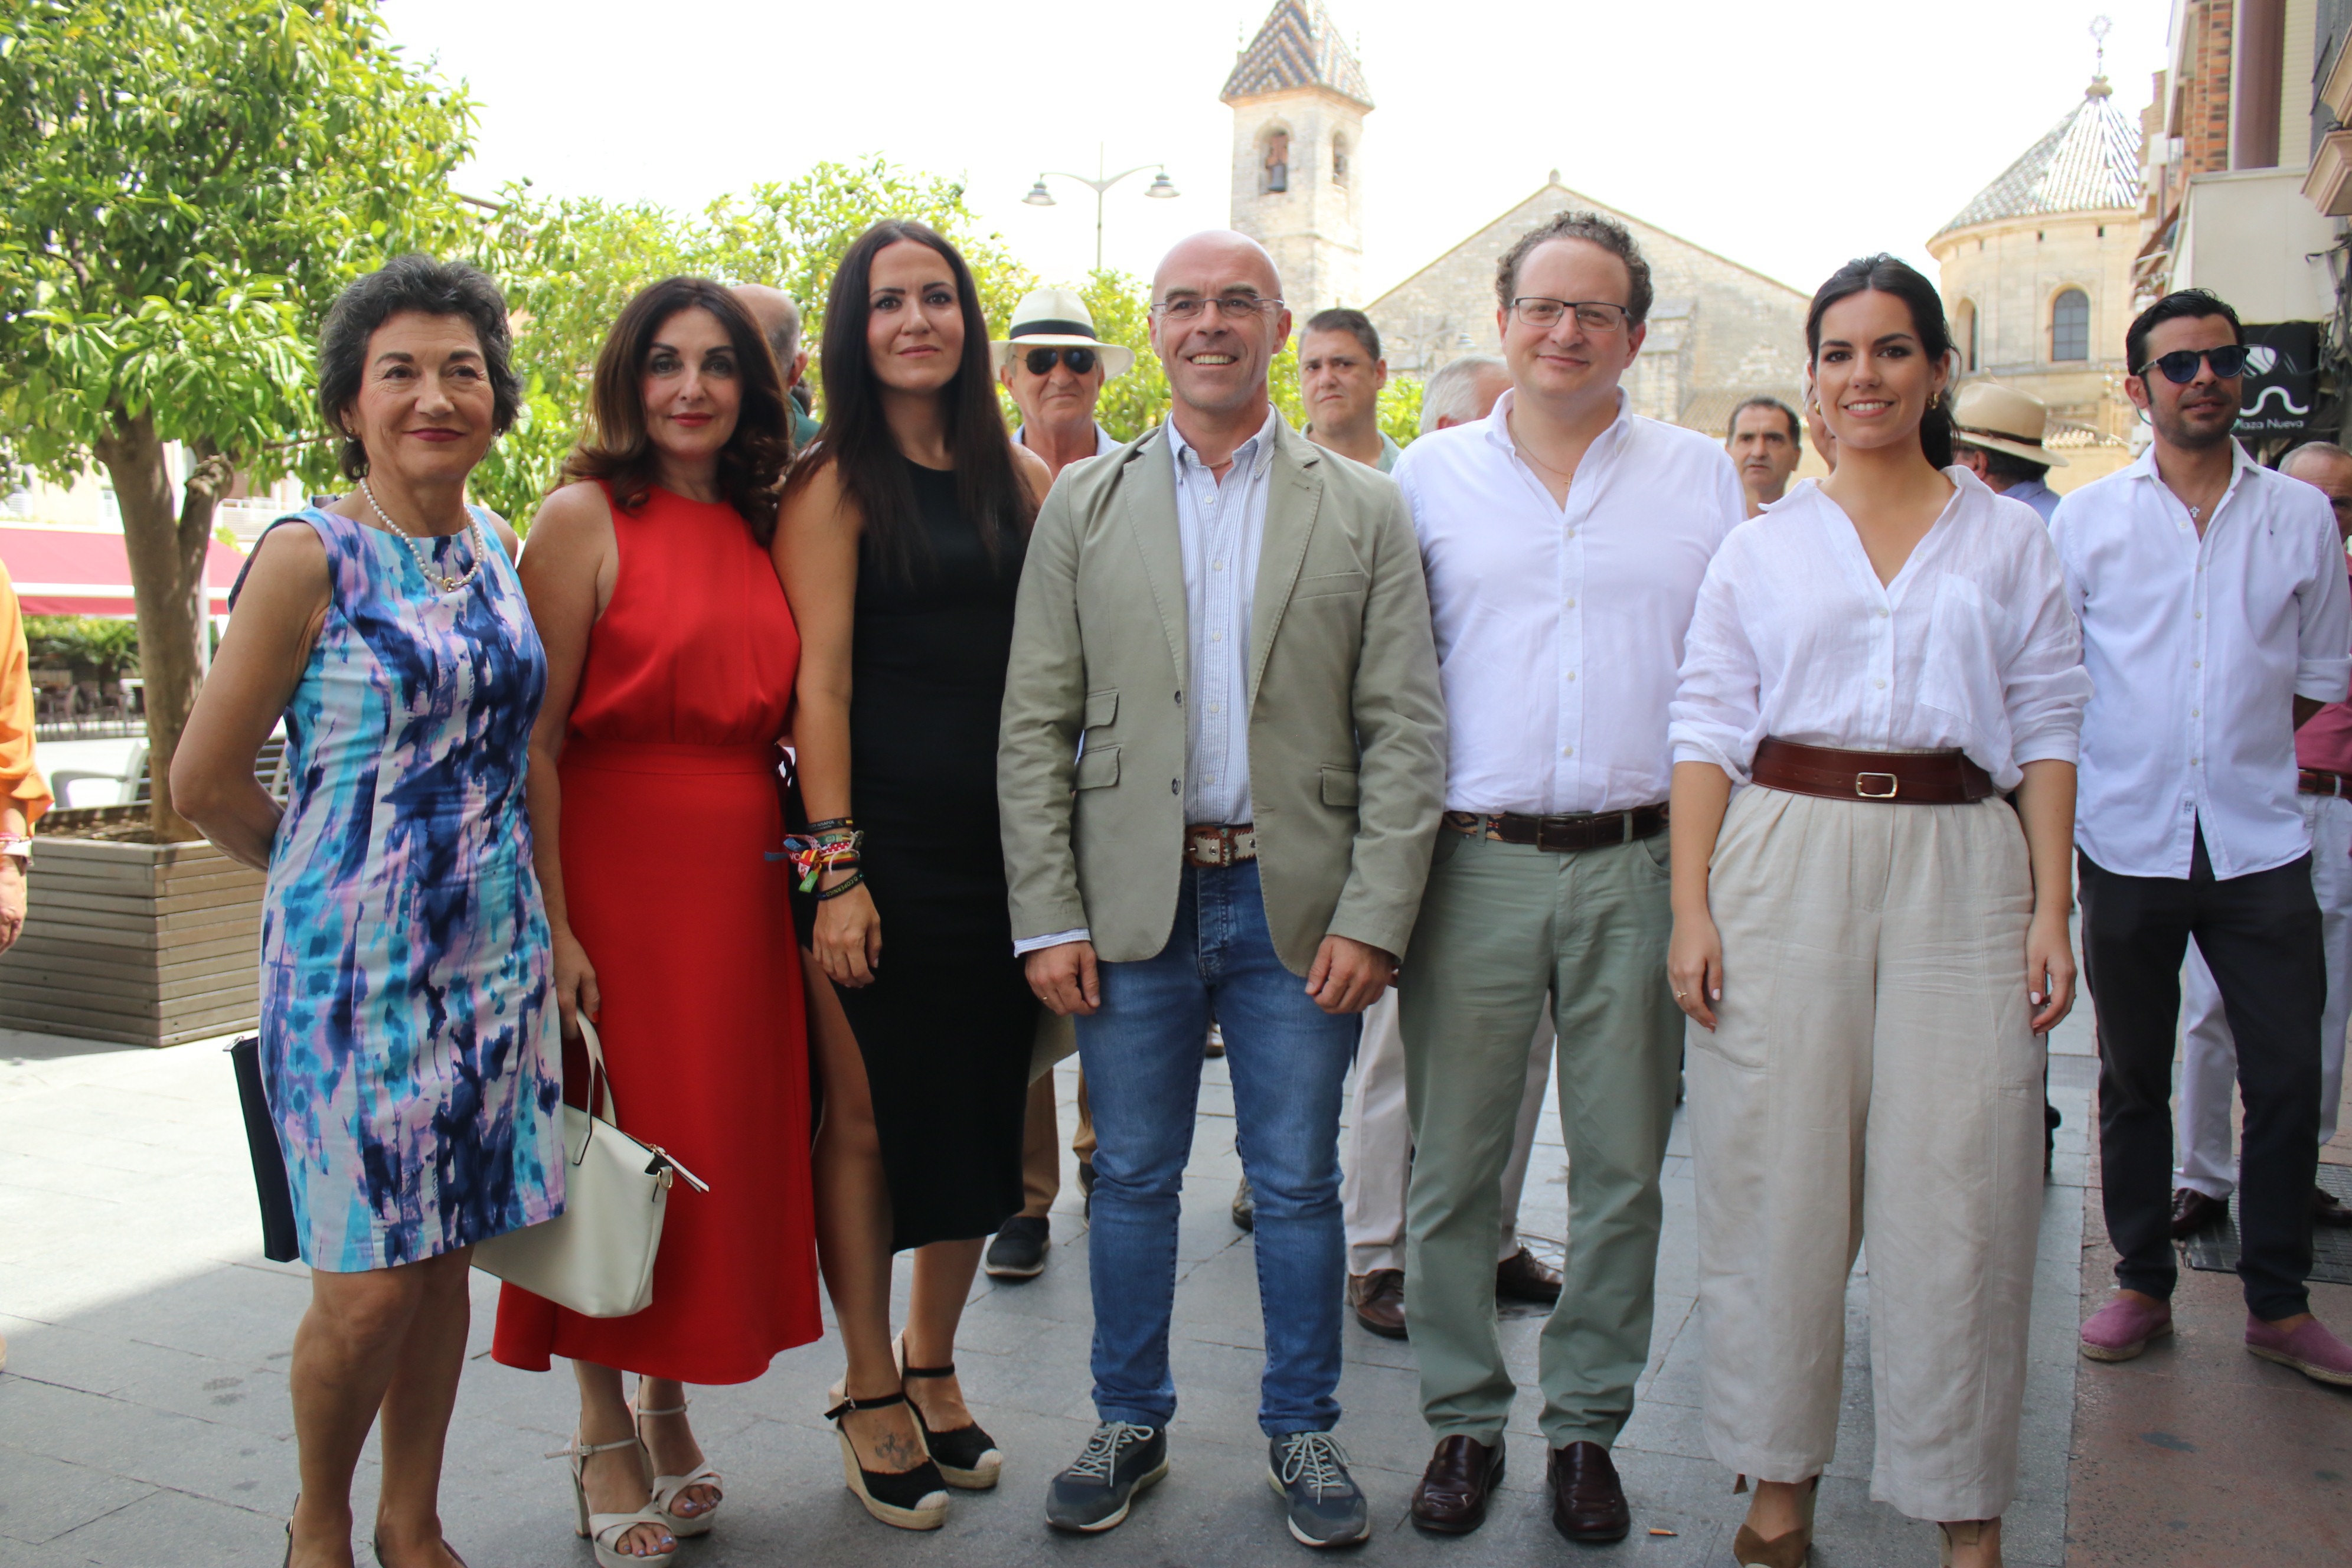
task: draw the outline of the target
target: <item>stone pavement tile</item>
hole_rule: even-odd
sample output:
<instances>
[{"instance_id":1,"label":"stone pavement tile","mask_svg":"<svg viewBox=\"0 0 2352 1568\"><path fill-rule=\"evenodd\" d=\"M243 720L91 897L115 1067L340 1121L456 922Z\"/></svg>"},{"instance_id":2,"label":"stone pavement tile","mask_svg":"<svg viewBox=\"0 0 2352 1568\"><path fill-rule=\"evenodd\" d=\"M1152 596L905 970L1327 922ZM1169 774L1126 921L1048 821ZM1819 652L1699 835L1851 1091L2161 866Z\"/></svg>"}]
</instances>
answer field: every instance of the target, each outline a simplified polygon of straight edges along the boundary
<instances>
[{"instance_id":1,"label":"stone pavement tile","mask_svg":"<svg viewBox=\"0 0 2352 1568\"><path fill-rule=\"evenodd\" d=\"M298 1489L293 1443L238 1427L17 1378L11 1373L0 1385L0 1427L12 1444L91 1469L239 1507L282 1507ZM281 1399L277 1415L290 1427L290 1418Z\"/></svg>"},{"instance_id":2,"label":"stone pavement tile","mask_svg":"<svg viewBox=\"0 0 2352 1568\"><path fill-rule=\"evenodd\" d=\"M0 1443L0 1537L36 1546L150 1495L156 1489L151 1485ZM24 1430L12 1402L0 1397L0 1412L7 1413L12 1436L39 1440L41 1434Z\"/></svg>"},{"instance_id":3,"label":"stone pavement tile","mask_svg":"<svg viewBox=\"0 0 2352 1568\"><path fill-rule=\"evenodd\" d=\"M136 1565L142 1568L193 1568L212 1564L265 1564L281 1562L285 1548L285 1517L168 1490L159 1491L79 1528L51 1545L101 1563Z\"/></svg>"},{"instance_id":4,"label":"stone pavement tile","mask_svg":"<svg viewBox=\"0 0 2352 1568\"><path fill-rule=\"evenodd\" d=\"M116 1394L136 1383L198 1374L199 1383L219 1375L229 1363L187 1352L127 1340L119 1335L93 1333L74 1326L47 1323L0 1313L0 1332L9 1342L9 1369L14 1375L93 1394Z\"/></svg>"},{"instance_id":5,"label":"stone pavement tile","mask_svg":"<svg viewBox=\"0 0 2352 1568\"><path fill-rule=\"evenodd\" d=\"M93 1333L115 1333L130 1339L226 1359L246 1359L257 1345L271 1352L290 1350L293 1334L310 1298L308 1282L273 1270L223 1264L178 1281L172 1289L114 1303L78 1315L73 1326Z\"/></svg>"}]
</instances>

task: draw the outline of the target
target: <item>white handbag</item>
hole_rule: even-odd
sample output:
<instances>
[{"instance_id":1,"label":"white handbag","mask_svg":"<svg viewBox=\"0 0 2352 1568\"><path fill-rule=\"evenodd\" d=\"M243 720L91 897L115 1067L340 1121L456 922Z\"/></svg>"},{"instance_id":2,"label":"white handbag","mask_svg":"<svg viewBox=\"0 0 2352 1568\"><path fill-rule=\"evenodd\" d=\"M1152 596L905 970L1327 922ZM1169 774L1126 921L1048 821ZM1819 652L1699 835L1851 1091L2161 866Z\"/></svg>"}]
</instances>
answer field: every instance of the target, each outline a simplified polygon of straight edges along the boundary
<instances>
[{"instance_id":1,"label":"white handbag","mask_svg":"<svg viewBox=\"0 0 2352 1568\"><path fill-rule=\"evenodd\" d=\"M471 1258L475 1267L580 1314L598 1318L624 1317L643 1310L649 1303L669 1190L675 1174L702 1193L709 1187L658 1147L639 1142L621 1131L597 1031L583 1013L578 1019L591 1064L588 1100L594 1105L599 1079L604 1080L601 1116L564 1104L561 1109L565 1170L565 1211L556 1218L478 1243Z\"/></svg>"}]
</instances>

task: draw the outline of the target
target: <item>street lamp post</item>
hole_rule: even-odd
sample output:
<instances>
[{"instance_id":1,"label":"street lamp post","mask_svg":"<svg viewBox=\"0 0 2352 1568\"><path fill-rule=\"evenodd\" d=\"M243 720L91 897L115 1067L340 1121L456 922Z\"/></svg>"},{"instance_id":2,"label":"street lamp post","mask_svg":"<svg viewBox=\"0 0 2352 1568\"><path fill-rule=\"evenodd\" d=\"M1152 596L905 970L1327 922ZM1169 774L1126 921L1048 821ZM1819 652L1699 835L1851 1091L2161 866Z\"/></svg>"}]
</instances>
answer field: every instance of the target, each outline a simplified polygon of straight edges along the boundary
<instances>
[{"instance_id":1,"label":"street lamp post","mask_svg":"<svg viewBox=\"0 0 2352 1568\"><path fill-rule=\"evenodd\" d=\"M1158 173L1144 195L1152 199L1173 199L1181 195L1169 179L1162 160L1133 167L1116 175L1104 175L1104 148L1098 143L1097 176L1090 178L1079 174L1059 171L1045 171L1023 200L1026 205L1047 206L1058 205L1045 183L1049 176L1071 179L1093 190L1097 197L1097 244L1095 270L1100 272L1103 263L1104 200L1108 191L1125 179L1156 166Z\"/></svg>"}]
</instances>

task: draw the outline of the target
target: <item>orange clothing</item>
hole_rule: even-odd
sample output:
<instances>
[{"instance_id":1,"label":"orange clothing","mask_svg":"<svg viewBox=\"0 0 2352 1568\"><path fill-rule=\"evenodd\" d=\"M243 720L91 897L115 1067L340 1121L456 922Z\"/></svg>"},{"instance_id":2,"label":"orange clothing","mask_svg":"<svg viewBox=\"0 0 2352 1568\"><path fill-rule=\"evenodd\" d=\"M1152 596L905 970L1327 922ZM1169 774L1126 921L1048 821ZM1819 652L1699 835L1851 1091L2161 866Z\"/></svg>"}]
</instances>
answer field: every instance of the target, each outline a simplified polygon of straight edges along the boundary
<instances>
[{"instance_id":1,"label":"orange clothing","mask_svg":"<svg viewBox=\"0 0 2352 1568\"><path fill-rule=\"evenodd\" d=\"M29 677L28 653L17 599L4 563L0 564L0 805L14 805L23 812L28 829L53 803L53 796L34 762L35 698Z\"/></svg>"}]
</instances>

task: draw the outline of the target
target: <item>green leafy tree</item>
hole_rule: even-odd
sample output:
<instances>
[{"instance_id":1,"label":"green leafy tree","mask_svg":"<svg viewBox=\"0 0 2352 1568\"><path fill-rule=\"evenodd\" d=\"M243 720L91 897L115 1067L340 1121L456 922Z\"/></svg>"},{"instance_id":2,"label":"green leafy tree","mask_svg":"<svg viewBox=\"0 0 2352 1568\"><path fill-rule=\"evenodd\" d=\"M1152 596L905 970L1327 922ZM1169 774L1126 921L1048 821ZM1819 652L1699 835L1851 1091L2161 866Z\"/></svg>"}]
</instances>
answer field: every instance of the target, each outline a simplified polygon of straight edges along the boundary
<instances>
[{"instance_id":1,"label":"green leafy tree","mask_svg":"<svg viewBox=\"0 0 2352 1568\"><path fill-rule=\"evenodd\" d=\"M1376 416L1381 431L1401 447L1409 446L1418 435L1425 384L1418 378L1393 374L1379 395Z\"/></svg>"},{"instance_id":2,"label":"green leafy tree","mask_svg":"<svg viewBox=\"0 0 2352 1568\"><path fill-rule=\"evenodd\" d=\"M309 406L317 319L341 283L400 250L444 248L458 228L446 174L468 152L471 106L401 58L367 0L12 0L0 9L0 452L54 479L68 479L94 461L110 474L121 512L145 675L155 830L167 838L194 836L173 806L167 768L200 680L205 557L215 503L239 470L262 482L295 468L317 474L331 458ZM194 465L183 486L167 463L166 443L182 442Z\"/></svg>"}]
</instances>

